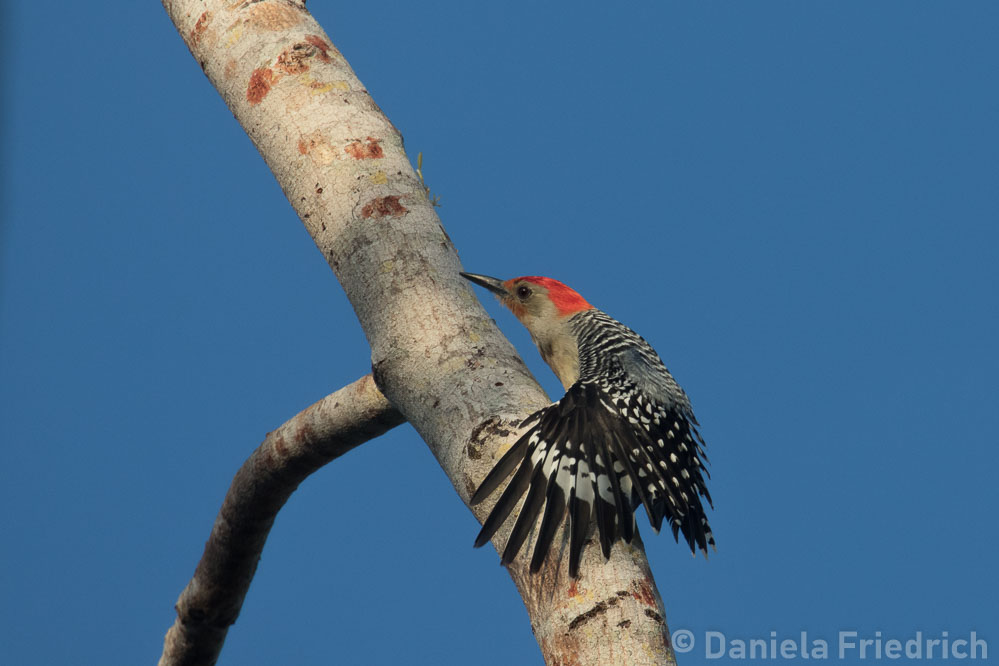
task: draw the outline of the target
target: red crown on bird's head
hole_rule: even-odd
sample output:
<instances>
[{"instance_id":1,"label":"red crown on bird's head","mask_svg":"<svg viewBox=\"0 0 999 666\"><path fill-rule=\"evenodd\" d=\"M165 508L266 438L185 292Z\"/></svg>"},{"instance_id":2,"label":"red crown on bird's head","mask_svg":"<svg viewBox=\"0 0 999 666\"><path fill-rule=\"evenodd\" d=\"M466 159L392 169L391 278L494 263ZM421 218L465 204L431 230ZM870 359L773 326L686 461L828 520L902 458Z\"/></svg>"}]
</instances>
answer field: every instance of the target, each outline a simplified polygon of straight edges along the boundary
<instances>
[{"instance_id":1,"label":"red crown on bird's head","mask_svg":"<svg viewBox=\"0 0 999 666\"><path fill-rule=\"evenodd\" d=\"M540 276L523 276L503 282L505 288L512 293L516 282L525 281L543 287L547 292L550 299L560 316L567 316L580 311L594 308L580 294L560 281L551 278Z\"/></svg>"}]
</instances>

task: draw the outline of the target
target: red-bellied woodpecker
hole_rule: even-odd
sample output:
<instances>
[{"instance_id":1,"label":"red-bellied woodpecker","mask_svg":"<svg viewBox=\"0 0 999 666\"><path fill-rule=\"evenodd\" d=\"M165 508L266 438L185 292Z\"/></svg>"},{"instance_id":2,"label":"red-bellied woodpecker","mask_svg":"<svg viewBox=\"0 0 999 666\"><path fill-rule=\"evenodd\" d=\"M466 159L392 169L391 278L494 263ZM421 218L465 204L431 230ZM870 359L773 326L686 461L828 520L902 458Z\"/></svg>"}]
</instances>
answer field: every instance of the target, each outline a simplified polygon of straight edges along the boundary
<instances>
[{"instance_id":1,"label":"red-bellied woodpecker","mask_svg":"<svg viewBox=\"0 0 999 666\"><path fill-rule=\"evenodd\" d=\"M630 329L588 303L582 296L562 283L546 277L528 276L503 281L487 276L461 273L465 278L495 293L526 327L544 359L567 390L563 399L529 416L521 425L532 425L493 467L471 499L473 505L488 497L514 469L518 469L487 518L474 544L478 548L489 541L526 491L527 496L501 557L503 565L514 559L544 508L544 512L530 566L532 573L541 568L563 516L568 513L569 575L577 578L581 551L594 515L604 558L609 558L611 546L619 537L630 544L635 533L634 512L641 503L656 533L667 519L676 540L681 530L692 553L715 545L700 498L712 503L703 478L709 475L702 462L707 460L688 397L647 342Z\"/></svg>"}]
</instances>

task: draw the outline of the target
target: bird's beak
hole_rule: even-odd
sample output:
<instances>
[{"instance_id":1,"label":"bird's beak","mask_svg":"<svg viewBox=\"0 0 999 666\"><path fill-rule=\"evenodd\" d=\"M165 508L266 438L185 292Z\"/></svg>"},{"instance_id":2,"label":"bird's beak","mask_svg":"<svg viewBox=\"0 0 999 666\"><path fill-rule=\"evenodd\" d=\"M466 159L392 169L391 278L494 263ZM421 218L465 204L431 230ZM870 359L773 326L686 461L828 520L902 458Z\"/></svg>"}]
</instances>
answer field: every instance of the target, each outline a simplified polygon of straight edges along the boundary
<instances>
[{"instance_id":1,"label":"bird's beak","mask_svg":"<svg viewBox=\"0 0 999 666\"><path fill-rule=\"evenodd\" d=\"M509 293L501 280L491 277L482 275L460 272L460 275L472 282L489 290L502 297L507 297Z\"/></svg>"}]
</instances>

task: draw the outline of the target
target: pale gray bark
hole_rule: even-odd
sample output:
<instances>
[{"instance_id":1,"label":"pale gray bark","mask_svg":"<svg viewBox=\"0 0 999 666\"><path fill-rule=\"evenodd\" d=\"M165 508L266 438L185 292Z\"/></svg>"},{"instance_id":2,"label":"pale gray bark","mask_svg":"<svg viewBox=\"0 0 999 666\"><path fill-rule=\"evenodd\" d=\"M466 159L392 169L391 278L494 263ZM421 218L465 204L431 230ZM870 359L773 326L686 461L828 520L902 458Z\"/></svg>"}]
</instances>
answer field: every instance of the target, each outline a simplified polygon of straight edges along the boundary
<instances>
[{"instance_id":1,"label":"pale gray bark","mask_svg":"<svg viewBox=\"0 0 999 666\"><path fill-rule=\"evenodd\" d=\"M401 135L376 105L343 57L301 2L228 2L197 0L164 0L164 5L195 58L259 150L349 297L370 345L375 379L387 398L422 436L465 503L502 450L515 439L514 423L549 402L513 348L499 332L461 277L458 257L403 150ZM607 564L596 546L584 550L579 581L569 581L565 557L552 557L539 574L529 575L523 555L508 569L528 609L533 629L548 664L673 663L664 611L639 539L632 546L616 545ZM488 501L472 510L481 521L493 503ZM509 524L493 540L502 547L509 532Z\"/></svg>"}]
</instances>

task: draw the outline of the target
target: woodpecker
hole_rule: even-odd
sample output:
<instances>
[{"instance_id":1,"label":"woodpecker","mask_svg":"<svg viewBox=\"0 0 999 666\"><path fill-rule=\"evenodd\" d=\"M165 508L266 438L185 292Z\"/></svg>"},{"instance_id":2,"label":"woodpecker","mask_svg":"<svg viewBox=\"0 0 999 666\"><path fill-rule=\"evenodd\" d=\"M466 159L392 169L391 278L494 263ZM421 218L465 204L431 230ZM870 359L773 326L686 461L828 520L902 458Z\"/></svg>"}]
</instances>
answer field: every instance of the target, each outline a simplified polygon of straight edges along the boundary
<instances>
[{"instance_id":1,"label":"woodpecker","mask_svg":"<svg viewBox=\"0 0 999 666\"><path fill-rule=\"evenodd\" d=\"M640 336L586 301L579 293L555 279L530 275L503 281L491 277L463 272L462 277L493 292L529 331L545 362L551 367L567 392L559 401L528 416L520 427L531 426L492 468L470 500L473 506L492 494L513 471L517 470L488 516L474 544L478 548L489 541L526 492L527 496L501 557L504 566L514 560L543 509L543 516L530 565L531 573L537 572L546 558L562 518L568 513L569 575L577 579L583 545L594 517L604 559L619 538L630 544L636 531L634 512L642 504L656 534L666 519L677 542L681 531L693 555L715 545L701 498L713 506L705 483L707 458L689 399L652 347Z\"/></svg>"}]
</instances>

